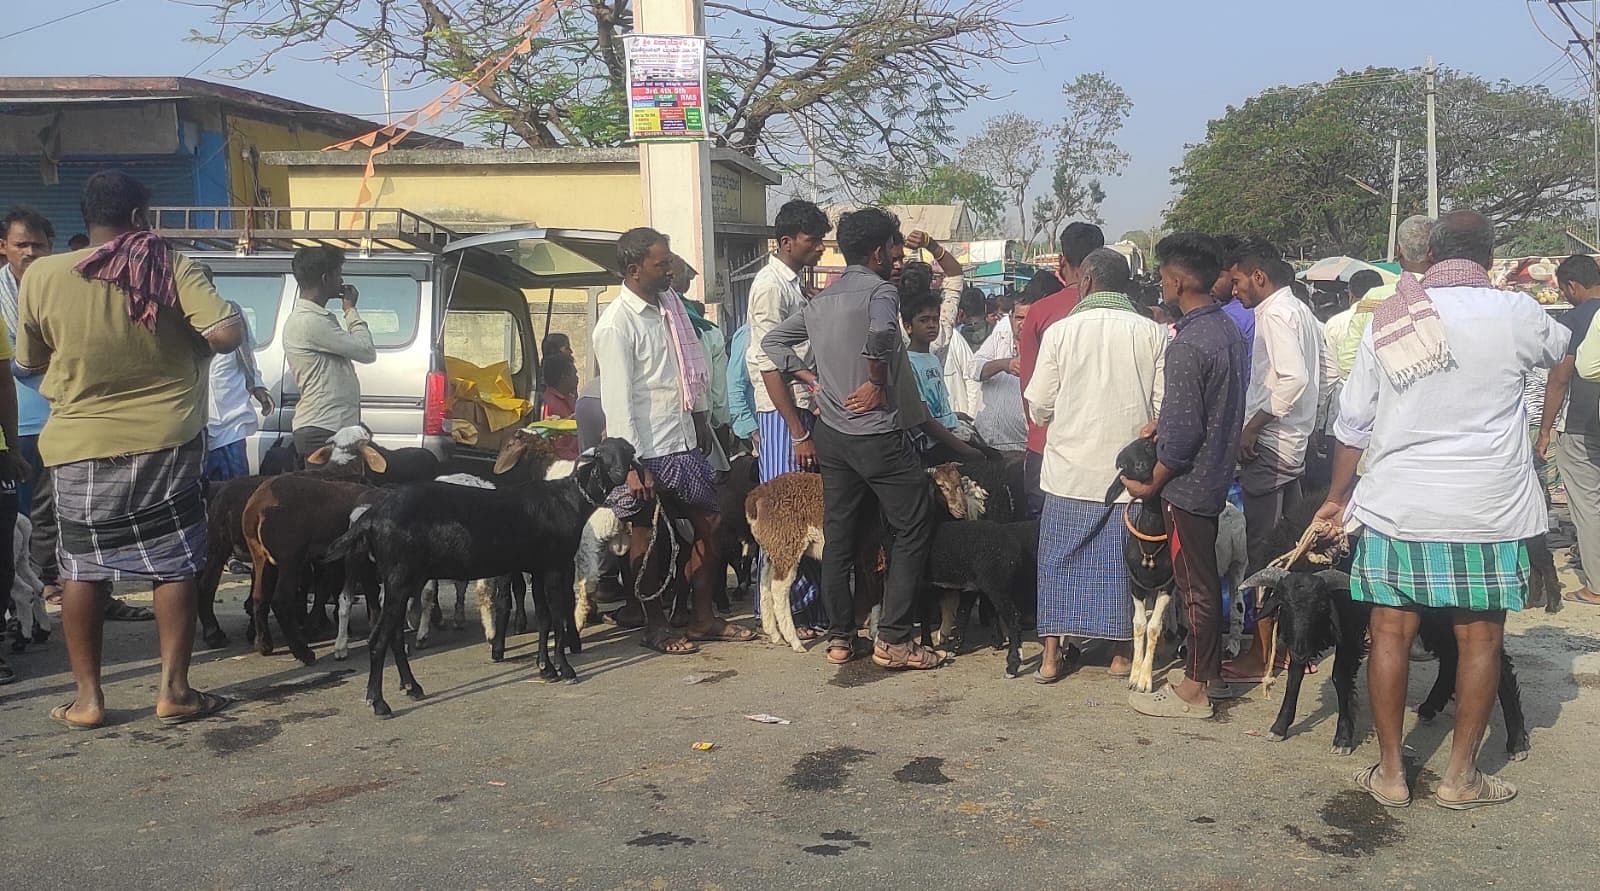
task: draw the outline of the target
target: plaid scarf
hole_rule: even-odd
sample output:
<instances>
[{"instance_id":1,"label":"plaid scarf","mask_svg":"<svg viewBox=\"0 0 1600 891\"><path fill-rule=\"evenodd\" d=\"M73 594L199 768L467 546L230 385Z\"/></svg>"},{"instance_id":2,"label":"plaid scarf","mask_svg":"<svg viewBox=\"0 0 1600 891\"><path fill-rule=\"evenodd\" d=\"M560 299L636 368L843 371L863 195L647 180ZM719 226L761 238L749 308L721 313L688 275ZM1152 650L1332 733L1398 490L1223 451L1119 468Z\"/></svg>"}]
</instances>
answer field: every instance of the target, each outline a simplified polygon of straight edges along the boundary
<instances>
[{"instance_id":1,"label":"plaid scarf","mask_svg":"<svg viewBox=\"0 0 1600 891\"><path fill-rule=\"evenodd\" d=\"M1397 389L1403 390L1426 376L1455 367L1456 362L1450 350L1443 325L1431 300L1426 294L1427 288L1470 287L1493 287L1483 267L1467 260L1455 259L1436 263L1419 282L1411 273L1402 273L1394 296L1383 302L1373 314L1372 331L1378 360L1385 373Z\"/></svg>"},{"instance_id":2,"label":"plaid scarf","mask_svg":"<svg viewBox=\"0 0 1600 891\"><path fill-rule=\"evenodd\" d=\"M128 296L128 317L131 323L142 326L153 334L159 309L163 307L175 307L178 302L172 255L165 240L149 230L136 230L123 233L95 250L75 267L76 271L89 279L109 282L123 290Z\"/></svg>"},{"instance_id":3,"label":"plaid scarf","mask_svg":"<svg viewBox=\"0 0 1600 891\"><path fill-rule=\"evenodd\" d=\"M708 389L710 378L708 357L700 343L688 310L675 291L669 289L659 293L659 305L667 321L667 331L674 350L680 374L680 383L684 409L692 412L702 401Z\"/></svg>"},{"instance_id":4,"label":"plaid scarf","mask_svg":"<svg viewBox=\"0 0 1600 891\"><path fill-rule=\"evenodd\" d=\"M1099 291L1082 298L1068 315L1074 315L1083 310L1098 309L1108 309L1121 310L1138 314L1136 309L1127 296L1117 292Z\"/></svg>"}]
</instances>

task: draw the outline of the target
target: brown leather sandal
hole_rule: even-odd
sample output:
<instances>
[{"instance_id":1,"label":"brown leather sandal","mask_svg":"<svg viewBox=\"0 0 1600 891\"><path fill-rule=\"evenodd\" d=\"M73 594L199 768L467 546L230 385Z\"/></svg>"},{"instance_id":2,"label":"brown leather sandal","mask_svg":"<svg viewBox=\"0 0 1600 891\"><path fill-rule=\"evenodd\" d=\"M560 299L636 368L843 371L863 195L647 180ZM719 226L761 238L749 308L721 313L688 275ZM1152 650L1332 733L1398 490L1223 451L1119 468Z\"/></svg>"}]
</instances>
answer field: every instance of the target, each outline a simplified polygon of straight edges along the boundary
<instances>
[{"instance_id":1,"label":"brown leather sandal","mask_svg":"<svg viewBox=\"0 0 1600 891\"><path fill-rule=\"evenodd\" d=\"M880 640L874 643L873 662L880 667L891 670L930 670L940 667L949 657L948 653L924 647L913 641L896 644L888 644Z\"/></svg>"},{"instance_id":2,"label":"brown leather sandal","mask_svg":"<svg viewBox=\"0 0 1600 891\"><path fill-rule=\"evenodd\" d=\"M860 654L854 640L848 639L834 639L829 641L826 650L826 657L828 662L833 665L843 665L852 661Z\"/></svg>"}]
</instances>

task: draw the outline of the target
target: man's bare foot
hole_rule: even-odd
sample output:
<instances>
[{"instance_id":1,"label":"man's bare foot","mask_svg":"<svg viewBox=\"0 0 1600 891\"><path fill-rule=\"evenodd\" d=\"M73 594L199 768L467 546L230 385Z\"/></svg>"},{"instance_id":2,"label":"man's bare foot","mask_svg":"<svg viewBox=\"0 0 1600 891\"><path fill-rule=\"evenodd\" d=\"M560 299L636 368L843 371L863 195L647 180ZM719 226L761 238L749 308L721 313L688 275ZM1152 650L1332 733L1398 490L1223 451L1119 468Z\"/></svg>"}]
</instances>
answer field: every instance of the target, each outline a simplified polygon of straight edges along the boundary
<instances>
[{"instance_id":1,"label":"man's bare foot","mask_svg":"<svg viewBox=\"0 0 1600 891\"><path fill-rule=\"evenodd\" d=\"M1442 780L1435 794L1435 800L1442 807L1454 810L1464 810L1507 802L1516 797L1517 788L1508 782L1476 771L1474 776L1464 784L1453 784Z\"/></svg>"},{"instance_id":2,"label":"man's bare foot","mask_svg":"<svg viewBox=\"0 0 1600 891\"><path fill-rule=\"evenodd\" d=\"M657 628L647 628L641 638L640 645L666 655L690 655L699 652L699 647L671 627L659 627Z\"/></svg>"},{"instance_id":3,"label":"man's bare foot","mask_svg":"<svg viewBox=\"0 0 1600 891\"><path fill-rule=\"evenodd\" d=\"M1582 587L1577 590L1564 595L1563 599L1567 602L1600 606L1600 594L1597 594L1586 587Z\"/></svg>"},{"instance_id":4,"label":"man's bare foot","mask_svg":"<svg viewBox=\"0 0 1600 891\"><path fill-rule=\"evenodd\" d=\"M1115 652L1112 657L1107 670L1110 676L1116 678L1126 678L1130 676L1132 664L1131 657L1120 652Z\"/></svg>"},{"instance_id":5,"label":"man's bare foot","mask_svg":"<svg viewBox=\"0 0 1600 891\"><path fill-rule=\"evenodd\" d=\"M50 718L75 729L90 729L104 725L106 715L103 698L97 701L85 699L76 700L54 709L50 712Z\"/></svg>"}]
</instances>

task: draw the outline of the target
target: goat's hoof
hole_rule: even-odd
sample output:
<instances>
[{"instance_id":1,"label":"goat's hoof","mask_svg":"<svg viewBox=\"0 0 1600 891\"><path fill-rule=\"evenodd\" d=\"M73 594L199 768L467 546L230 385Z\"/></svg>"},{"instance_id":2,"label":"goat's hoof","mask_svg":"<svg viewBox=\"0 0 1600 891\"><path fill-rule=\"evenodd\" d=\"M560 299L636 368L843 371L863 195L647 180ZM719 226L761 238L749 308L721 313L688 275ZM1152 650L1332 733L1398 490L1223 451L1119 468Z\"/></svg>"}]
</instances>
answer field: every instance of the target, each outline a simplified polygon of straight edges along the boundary
<instances>
[{"instance_id":1,"label":"goat's hoof","mask_svg":"<svg viewBox=\"0 0 1600 891\"><path fill-rule=\"evenodd\" d=\"M1420 721L1426 724L1431 724L1439 713L1437 709L1428 709L1419 705L1417 710L1417 714Z\"/></svg>"},{"instance_id":2,"label":"goat's hoof","mask_svg":"<svg viewBox=\"0 0 1600 891\"><path fill-rule=\"evenodd\" d=\"M1270 741L1277 742L1283 742L1287 738L1286 733L1279 732L1274 730L1269 730L1267 737Z\"/></svg>"},{"instance_id":3,"label":"goat's hoof","mask_svg":"<svg viewBox=\"0 0 1600 891\"><path fill-rule=\"evenodd\" d=\"M1353 754L1355 749L1354 745L1350 744L1343 744L1335 743L1330 750L1330 754L1338 756L1348 756Z\"/></svg>"},{"instance_id":4,"label":"goat's hoof","mask_svg":"<svg viewBox=\"0 0 1600 891\"><path fill-rule=\"evenodd\" d=\"M390 718L393 714L392 710L388 704L382 699L377 699L372 702L373 714L379 718Z\"/></svg>"},{"instance_id":5,"label":"goat's hoof","mask_svg":"<svg viewBox=\"0 0 1600 891\"><path fill-rule=\"evenodd\" d=\"M304 666L311 666L315 664L317 658L314 652L307 651L305 654L295 654L295 656Z\"/></svg>"},{"instance_id":6,"label":"goat's hoof","mask_svg":"<svg viewBox=\"0 0 1600 891\"><path fill-rule=\"evenodd\" d=\"M553 681L559 678L560 674L553 665L545 665L540 667L539 673L541 678L546 681Z\"/></svg>"},{"instance_id":7,"label":"goat's hoof","mask_svg":"<svg viewBox=\"0 0 1600 891\"><path fill-rule=\"evenodd\" d=\"M341 651L336 649L333 654L334 661L345 661L349 655L347 650Z\"/></svg>"},{"instance_id":8,"label":"goat's hoof","mask_svg":"<svg viewBox=\"0 0 1600 891\"><path fill-rule=\"evenodd\" d=\"M581 642L575 642L568 645L566 648L568 655L580 655L582 652L582 646Z\"/></svg>"},{"instance_id":9,"label":"goat's hoof","mask_svg":"<svg viewBox=\"0 0 1600 891\"><path fill-rule=\"evenodd\" d=\"M1528 759L1529 755L1529 750L1525 749L1520 749L1522 750L1508 752L1508 759L1511 761L1524 761Z\"/></svg>"},{"instance_id":10,"label":"goat's hoof","mask_svg":"<svg viewBox=\"0 0 1600 891\"><path fill-rule=\"evenodd\" d=\"M229 640L226 634L219 628L205 631L202 635L202 640L207 648L214 649L223 648L229 645Z\"/></svg>"},{"instance_id":11,"label":"goat's hoof","mask_svg":"<svg viewBox=\"0 0 1600 891\"><path fill-rule=\"evenodd\" d=\"M425 698L425 692L419 684L414 684L404 689L405 693L413 700L420 700Z\"/></svg>"},{"instance_id":12,"label":"goat's hoof","mask_svg":"<svg viewBox=\"0 0 1600 891\"><path fill-rule=\"evenodd\" d=\"M578 680L575 670L569 667L563 667L560 671L560 678L563 682L570 683L574 683Z\"/></svg>"},{"instance_id":13,"label":"goat's hoof","mask_svg":"<svg viewBox=\"0 0 1600 891\"><path fill-rule=\"evenodd\" d=\"M491 651L491 661L495 663L503 662L505 657L503 651Z\"/></svg>"}]
</instances>

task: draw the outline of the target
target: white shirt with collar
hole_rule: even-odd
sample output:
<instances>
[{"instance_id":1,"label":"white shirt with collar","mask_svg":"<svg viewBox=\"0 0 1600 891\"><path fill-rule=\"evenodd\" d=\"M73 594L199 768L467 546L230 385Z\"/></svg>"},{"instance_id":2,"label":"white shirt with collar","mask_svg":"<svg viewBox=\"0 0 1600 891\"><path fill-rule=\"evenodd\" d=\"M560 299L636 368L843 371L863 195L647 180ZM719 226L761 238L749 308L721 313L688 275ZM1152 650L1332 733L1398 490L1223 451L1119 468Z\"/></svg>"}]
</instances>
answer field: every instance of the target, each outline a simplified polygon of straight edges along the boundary
<instances>
[{"instance_id":1,"label":"white shirt with collar","mask_svg":"<svg viewBox=\"0 0 1600 891\"><path fill-rule=\"evenodd\" d=\"M608 435L623 438L633 445L639 458L655 458L697 449L697 437L692 412L684 409L677 357L667 329L669 322L659 306L647 303L625 285L598 320L592 334L592 346L601 371L601 399ZM709 407L703 404L695 407L702 412ZM702 349L697 341L689 346Z\"/></svg>"},{"instance_id":2,"label":"white shirt with collar","mask_svg":"<svg viewBox=\"0 0 1600 891\"><path fill-rule=\"evenodd\" d=\"M1523 406L1524 379L1535 368L1551 368L1564 356L1570 332L1527 295L1482 288L1430 288L1428 294L1443 324L1456 367L1426 376L1402 391L1395 388L1377 360L1371 327L1363 335L1351 372L1343 387L1335 435L1348 446L1365 449L1366 470L1352 497L1350 515L1388 537L1411 542L1495 543L1522 539L1545 532L1548 522L1542 489L1535 473Z\"/></svg>"},{"instance_id":3,"label":"white shirt with collar","mask_svg":"<svg viewBox=\"0 0 1600 891\"><path fill-rule=\"evenodd\" d=\"M800 311L806 301L799 274L773 253L754 277L747 303L751 345L758 346L766 335L781 322ZM762 348L753 348L747 351L746 361L753 387L756 411L770 412L776 409L762 381L762 372L778 370ZM802 385L794 384L791 390L797 407L805 412L814 407L810 394ZM795 349L802 361L809 358L808 346L803 344Z\"/></svg>"},{"instance_id":4,"label":"white shirt with collar","mask_svg":"<svg viewBox=\"0 0 1600 891\"><path fill-rule=\"evenodd\" d=\"M1289 287L1283 287L1254 308L1256 321L1251 372L1245 407L1246 422L1260 410L1274 416L1261 431L1256 444L1277 456L1283 469L1292 471L1303 468L1310 436L1315 424L1319 400L1324 330L1310 308L1295 296Z\"/></svg>"}]
</instances>

